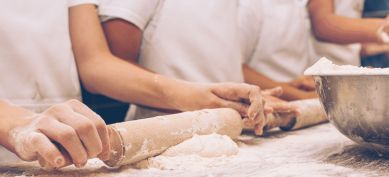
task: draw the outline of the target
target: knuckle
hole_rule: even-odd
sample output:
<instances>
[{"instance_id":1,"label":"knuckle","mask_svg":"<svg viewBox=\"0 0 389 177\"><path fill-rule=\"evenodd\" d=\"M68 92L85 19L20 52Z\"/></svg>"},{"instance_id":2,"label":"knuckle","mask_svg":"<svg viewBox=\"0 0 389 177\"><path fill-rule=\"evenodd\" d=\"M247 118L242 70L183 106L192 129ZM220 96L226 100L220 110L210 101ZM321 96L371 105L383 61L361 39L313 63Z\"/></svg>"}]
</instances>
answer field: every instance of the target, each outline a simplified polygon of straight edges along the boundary
<instances>
[{"instance_id":1,"label":"knuckle","mask_svg":"<svg viewBox=\"0 0 389 177\"><path fill-rule=\"evenodd\" d=\"M77 137L77 133L74 131L76 130L70 129L68 130L63 131L58 134L59 137L57 138L60 142L65 144L73 142L73 140Z\"/></svg>"},{"instance_id":2,"label":"knuckle","mask_svg":"<svg viewBox=\"0 0 389 177\"><path fill-rule=\"evenodd\" d=\"M95 121L94 119L94 124L98 130L105 130L106 128L106 124L104 120L102 119L96 119Z\"/></svg>"},{"instance_id":3,"label":"knuckle","mask_svg":"<svg viewBox=\"0 0 389 177\"><path fill-rule=\"evenodd\" d=\"M49 116L45 116L43 115L39 117L39 122L45 122L50 121L53 119Z\"/></svg>"},{"instance_id":4,"label":"knuckle","mask_svg":"<svg viewBox=\"0 0 389 177\"><path fill-rule=\"evenodd\" d=\"M61 112L62 112L63 108L64 110L64 105L60 104L56 105L55 105L47 109L46 113L50 114L55 115Z\"/></svg>"},{"instance_id":5,"label":"knuckle","mask_svg":"<svg viewBox=\"0 0 389 177\"><path fill-rule=\"evenodd\" d=\"M77 126L76 129L77 132L83 134L87 133L93 130L94 129L94 125L91 121L87 120L84 121Z\"/></svg>"},{"instance_id":6,"label":"knuckle","mask_svg":"<svg viewBox=\"0 0 389 177\"><path fill-rule=\"evenodd\" d=\"M261 92L261 88L259 86L251 85L250 88L251 86L250 90L253 92Z\"/></svg>"},{"instance_id":7,"label":"knuckle","mask_svg":"<svg viewBox=\"0 0 389 177\"><path fill-rule=\"evenodd\" d=\"M72 100L69 100L65 103L69 105L77 106L81 104L82 104L79 100L75 99L70 99Z\"/></svg>"},{"instance_id":8,"label":"knuckle","mask_svg":"<svg viewBox=\"0 0 389 177\"><path fill-rule=\"evenodd\" d=\"M52 121L52 118L48 117L50 116L41 115L36 119L37 123L37 128L39 129L44 128L47 124L48 122Z\"/></svg>"},{"instance_id":9,"label":"knuckle","mask_svg":"<svg viewBox=\"0 0 389 177\"><path fill-rule=\"evenodd\" d=\"M36 146L38 146L42 141L42 136L38 134L31 134L29 138L29 140L31 144L31 145Z\"/></svg>"}]
</instances>

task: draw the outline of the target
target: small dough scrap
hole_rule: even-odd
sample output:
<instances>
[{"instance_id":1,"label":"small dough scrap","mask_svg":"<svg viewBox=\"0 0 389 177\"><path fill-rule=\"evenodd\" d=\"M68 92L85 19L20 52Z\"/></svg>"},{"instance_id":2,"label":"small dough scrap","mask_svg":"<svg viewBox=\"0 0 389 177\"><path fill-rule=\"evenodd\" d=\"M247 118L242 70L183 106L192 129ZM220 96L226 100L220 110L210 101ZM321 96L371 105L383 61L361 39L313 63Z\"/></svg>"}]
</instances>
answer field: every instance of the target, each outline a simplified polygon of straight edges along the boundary
<instances>
[{"instance_id":1,"label":"small dough scrap","mask_svg":"<svg viewBox=\"0 0 389 177\"><path fill-rule=\"evenodd\" d=\"M229 137L225 135L213 134L208 135L201 135L203 136L195 135L194 137L168 149L161 155L165 156L170 157L186 155L197 155L203 157L210 158L214 157L229 156L236 155L239 151L237 144Z\"/></svg>"}]
</instances>

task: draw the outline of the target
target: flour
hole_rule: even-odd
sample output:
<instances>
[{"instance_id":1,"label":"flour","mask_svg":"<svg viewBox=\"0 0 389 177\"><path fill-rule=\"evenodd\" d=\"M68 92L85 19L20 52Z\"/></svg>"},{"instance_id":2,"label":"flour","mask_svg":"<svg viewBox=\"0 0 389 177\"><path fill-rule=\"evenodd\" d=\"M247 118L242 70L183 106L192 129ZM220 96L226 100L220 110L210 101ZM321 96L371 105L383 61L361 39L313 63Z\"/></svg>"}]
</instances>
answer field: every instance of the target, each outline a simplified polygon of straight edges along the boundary
<instances>
[{"instance_id":1,"label":"flour","mask_svg":"<svg viewBox=\"0 0 389 177\"><path fill-rule=\"evenodd\" d=\"M193 165L201 166L201 162L205 162L207 163L217 161L223 161L223 158L229 157L238 154L239 149L236 143L228 136L215 134L209 135L201 135L203 136L196 135L192 138L181 143L168 149L162 154L159 156L147 159L135 165L139 168L149 168L168 169L179 168L184 164L184 166Z\"/></svg>"},{"instance_id":2,"label":"flour","mask_svg":"<svg viewBox=\"0 0 389 177\"><path fill-rule=\"evenodd\" d=\"M340 66L333 64L333 62L324 57L323 57L312 66L306 70L305 69L304 75L314 75L312 76L319 75L329 76L334 75L389 75L389 68L370 68L360 67L349 65L344 65Z\"/></svg>"}]
</instances>

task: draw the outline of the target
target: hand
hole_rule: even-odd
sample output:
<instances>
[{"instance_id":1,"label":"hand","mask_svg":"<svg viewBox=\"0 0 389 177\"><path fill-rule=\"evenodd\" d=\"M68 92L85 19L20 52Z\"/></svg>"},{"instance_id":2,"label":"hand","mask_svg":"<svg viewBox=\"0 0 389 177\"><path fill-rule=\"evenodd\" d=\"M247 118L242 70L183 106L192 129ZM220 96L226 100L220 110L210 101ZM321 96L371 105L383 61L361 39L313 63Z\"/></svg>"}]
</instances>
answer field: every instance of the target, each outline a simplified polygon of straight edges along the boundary
<instances>
[{"instance_id":1,"label":"hand","mask_svg":"<svg viewBox=\"0 0 389 177\"><path fill-rule=\"evenodd\" d=\"M9 132L9 143L14 151L22 160L33 161L41 157L52 167L60 168L69 163L69 160L78 167L84 166L89 158L98 157L104 160L108 159L110 150L108 133L106 125L102 118L92 111L87 106L76 100L72 100L65 103L57 105L51 107L41 114L35 114L31 117L22 120L26 122L21 126L13 127ZM59 150L59 144L66 152Z\"/></svg>"},{"instance_id":2,"label":"hand","mask_svg":"<svg viewBox=\"0 0 389 177\"><path fill-rule=\"evenodd\" d=\"M313 78L309 76L302 76L290 82L289 85L296 88L300 90L307 91L315 91L315 83Z\"/></svg>"},{"instance_id":3,"label":"hand","mask_svg":"<svg viewBox=\"0 0 389 177\"><path fill-rule=\"evenodd\" d=\"M236 110L245 118L249 119L251 124L258 125L258 129L262 128L265 124L265 112L271 112L272 108L264 106L264 102L260 87L246 84L230 83L203 84L186 82L185 84L177 85L174 91L170 91L167 95L171 98L170 101L179 111L190 111L209 108L231 108Z\"/></svg>"},{"instance_id":4,"label":"hand","mask_svg":"<svg viewBox=\"0 0 389 177\"><path fill-rule=\"evenodd\" d=\"M264 98L266 107L270 107L271 109L270 111L266 112L266 119L265 124L259 125L255 128L255 133L258 135L262 135L264 131L287 124L290 122L291 118L295 117L300 113L297 107L285 101L278 98L276 98L282 95L282 90L281 86L276 88L262 91L262 94ZM249 121L245 121L246 126L251 127L247 122ZM271 113L278 116L276 120L273 115Z\"/></svg>"},{"instance_id":5,"label":"hand","mask_svg":"<svg viewBox=\"0 0 389 177\"><path fill-rule=\"evenodd\" d=\"M377 34L378 42L381 43L385 44L389 44L389 14L385 19L385 20L384 24L379 27L376 34Z\"/></svg>"}]
</instances>

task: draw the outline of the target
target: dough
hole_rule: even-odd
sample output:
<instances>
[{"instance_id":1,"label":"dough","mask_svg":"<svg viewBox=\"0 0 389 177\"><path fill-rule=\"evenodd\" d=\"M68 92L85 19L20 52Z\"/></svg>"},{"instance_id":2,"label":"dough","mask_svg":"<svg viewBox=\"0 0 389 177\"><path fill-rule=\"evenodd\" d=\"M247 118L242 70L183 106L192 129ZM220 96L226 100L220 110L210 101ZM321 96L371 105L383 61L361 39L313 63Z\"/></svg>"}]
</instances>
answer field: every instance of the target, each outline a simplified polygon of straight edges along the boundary
<instances>
[{"instance_id":1,"label":"dough","mask_svg":"<svg viewBox=\"0 0 389 177\"><path fill-rule=\"evenodd\" d=\"M237 145L229 136L216 134L211 134L209 135L203 135L201 136L197 135L175 146L168 148L164 153L159 156L150 158L142 161L136 164L135 163L135 167L143 169L146 168L169 169L169 170L185 168L189 166L198 168L202 168L208 166L216 165L220 165L228 162L230 156L237 155L239 151L239 147Z\"/></svg>"},{"instance_id":2,"label":"dough","mask_svg":"<svg viewBox=\"0 0 389 177\"><path fill-rule=\"evenodd\" d=\"M225 135L212 134L208 135L204 135L202 136L196 135L192 138L176 146L174 146L166 150L162 155L172 157L172 156L189 155L197 155L203 157L209 158L214 157L229 156L236 155L239 151L237 144L229 137Z\"/></svg>"}]
</instances>

